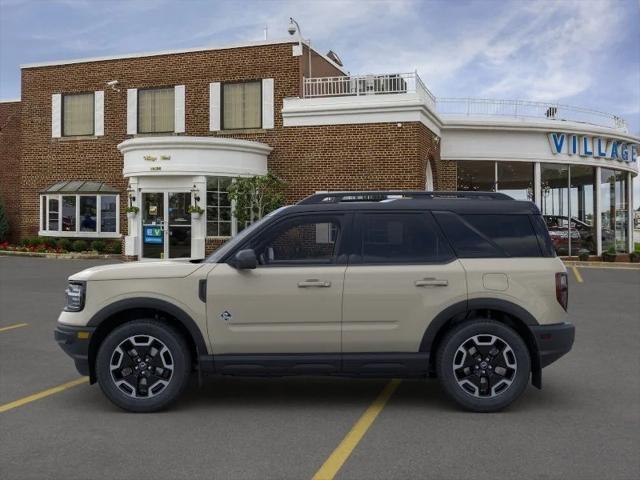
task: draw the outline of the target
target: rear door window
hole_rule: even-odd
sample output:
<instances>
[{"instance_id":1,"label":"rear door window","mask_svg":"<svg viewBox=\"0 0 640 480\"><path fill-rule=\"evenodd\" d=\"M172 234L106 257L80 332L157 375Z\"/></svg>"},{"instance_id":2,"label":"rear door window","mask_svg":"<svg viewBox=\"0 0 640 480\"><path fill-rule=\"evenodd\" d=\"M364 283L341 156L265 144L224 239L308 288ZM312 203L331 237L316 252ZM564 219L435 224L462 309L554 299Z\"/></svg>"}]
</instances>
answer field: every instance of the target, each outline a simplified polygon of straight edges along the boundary
<instances>
[{"instance_id":1,"label":"rear door window","mask_svg":"<svg viewBox=\"0 0 640 480\"><path fill-rule=\"evenodd\" d=\"M480 214L482 215L464 215L463 218L470 224L504 250L506 254L512 257L540 257L541 255L538 240L528 215Z\"/></svg>"},{"instance_id":2,"label":"rear door window","mask_svg":"<svg viewBox=\"0 0 640 480\"><path fill-rule=\"evenodd\" d=\"M435 217L459 258L487 258L506 257L505 252L479 231L468 223L462 218L456 214L451 212L434 212Z\"/></svg>"},{"instance_id":3,"label":"rear door window","mask_svg":"<svg viewBox=\"0 0 640 480\"><path fill-rule=\"evenodd\" d=\"M362 263L369 264L404 264L445 263L455 258L453 252L431 217L425 213L418 212L414 213L364 213L359 216L360 235L361 241L360 250Z\"/></svg>"}]
</instances>

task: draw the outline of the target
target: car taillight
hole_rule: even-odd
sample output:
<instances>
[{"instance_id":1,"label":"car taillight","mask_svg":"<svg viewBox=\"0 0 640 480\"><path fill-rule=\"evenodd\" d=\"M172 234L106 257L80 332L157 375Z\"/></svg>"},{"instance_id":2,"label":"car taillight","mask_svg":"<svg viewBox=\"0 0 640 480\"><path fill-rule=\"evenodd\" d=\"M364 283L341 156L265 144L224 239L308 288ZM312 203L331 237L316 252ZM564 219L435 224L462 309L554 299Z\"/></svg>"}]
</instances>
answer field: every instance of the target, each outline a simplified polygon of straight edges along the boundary
<instances>
[{"instance_id":1,"label":"car taillight","mask_svg":"<svg viewBox=\"0 0 640 480\"><path fill-rule=\"evenodd\" d=\"M556 273L555 277L556 281L556 296L557 300L566 312L568 305L568 278L566 273L562 272L560 273Z\"/></svg>"}]
</instances>

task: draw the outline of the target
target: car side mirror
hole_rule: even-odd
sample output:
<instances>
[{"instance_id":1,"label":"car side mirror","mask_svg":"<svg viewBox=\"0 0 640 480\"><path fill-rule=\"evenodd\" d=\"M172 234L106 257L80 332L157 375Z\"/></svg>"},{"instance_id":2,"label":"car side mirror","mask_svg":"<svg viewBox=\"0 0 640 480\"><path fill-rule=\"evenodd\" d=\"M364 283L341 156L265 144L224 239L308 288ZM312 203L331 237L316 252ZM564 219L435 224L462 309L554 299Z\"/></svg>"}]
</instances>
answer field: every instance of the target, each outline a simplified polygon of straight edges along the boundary
<instances>
[{"instance_id":1,"label":"car side mirror","mask_svg":"<svg viewBox=\"0 0 640 480\"><path fill-rule=\"evenodd\" d=\"M240 270L245 269L255 269L257 266L257 258L254 249L244 249L237 252L234 256L231 265L235 268Z\"/></svg>"}]
</instances>

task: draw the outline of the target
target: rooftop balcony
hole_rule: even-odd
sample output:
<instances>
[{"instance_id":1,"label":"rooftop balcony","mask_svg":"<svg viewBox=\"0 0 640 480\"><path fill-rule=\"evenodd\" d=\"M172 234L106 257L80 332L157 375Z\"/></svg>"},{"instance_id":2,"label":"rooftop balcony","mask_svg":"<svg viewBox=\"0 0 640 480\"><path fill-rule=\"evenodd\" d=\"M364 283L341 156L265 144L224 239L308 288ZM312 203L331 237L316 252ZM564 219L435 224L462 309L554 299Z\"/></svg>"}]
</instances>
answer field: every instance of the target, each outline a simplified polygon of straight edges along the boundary
<instances>
[{"instance_id":1,"label":"rooftop balcony","mask_svg":"<svg viewBox=\"0 0 640 480\"><path fill-rule=\"evenodd\" d=\"M444 117L450 116L481 117L496 118L541 119L582 123L614 129L628 134L626 121L619 116L595 110L556 103L519 100L506 100L459 98L436 98L424 84L417 72L391 74L304 78L303 98L336 97L355 97L377 95L417 94L424 102L430 110Z\"/></svg>"}]
</instances>

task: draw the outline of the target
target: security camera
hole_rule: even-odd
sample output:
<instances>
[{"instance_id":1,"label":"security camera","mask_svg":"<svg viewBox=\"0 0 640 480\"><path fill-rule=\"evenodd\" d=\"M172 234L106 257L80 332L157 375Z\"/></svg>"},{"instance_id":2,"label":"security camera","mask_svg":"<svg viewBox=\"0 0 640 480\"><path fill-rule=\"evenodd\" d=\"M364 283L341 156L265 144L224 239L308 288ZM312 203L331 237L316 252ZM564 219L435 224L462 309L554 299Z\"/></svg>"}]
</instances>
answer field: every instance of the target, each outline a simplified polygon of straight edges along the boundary
<instances>
[{"instance_id":1,"label":"security camera","mask_svg":"<svg viewBox=\"0 0 640 480\"><path fill-rule=\"evenodd\" d=\"M293 19L290 19L290 23L288 27L288 33L293 36L296 32L296 27L293 21Z\"/></svg>"},{"instance_id":2,"label":"security camera","mask_svg":"<svg viewBox=\"0 0 640 480\"><path fill-rule=\"evenodd\" d=\"M110 81L106 82L106 83L108 86L113 87L117 85L118 84L118 80L114 80Z\"/></svg>"}]
</instances>

